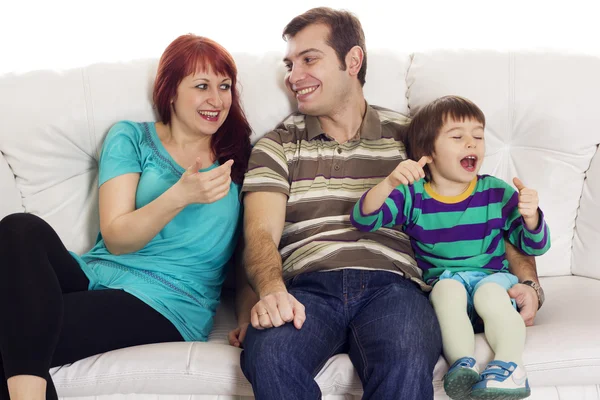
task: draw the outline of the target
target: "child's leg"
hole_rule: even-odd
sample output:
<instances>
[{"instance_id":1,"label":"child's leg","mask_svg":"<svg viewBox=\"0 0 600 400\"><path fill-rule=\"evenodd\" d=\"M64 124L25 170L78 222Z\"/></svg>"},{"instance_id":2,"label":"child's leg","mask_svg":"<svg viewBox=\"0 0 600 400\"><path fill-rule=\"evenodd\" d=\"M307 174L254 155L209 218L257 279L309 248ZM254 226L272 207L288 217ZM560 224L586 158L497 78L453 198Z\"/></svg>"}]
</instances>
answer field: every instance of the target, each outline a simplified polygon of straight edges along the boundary
<instances>
[{"instance_id":1,"label":"child's leg","mask_svg":"<svg viewBox=\"0 0 600 400\"><path fill-rule=\"evenodd\" d=\"M474 305L478 313L484 321L486 337L495 354L495 359L487 365L486 369L481 374L481 380L474 385L471 392L472 398L477 399L493 399L516 400L526 398L531 394L526 372L523 366L522 356L524 349L526 333L525 323L512 304L507 292L510 285L503 281L515 276L503 273L498 273L491 276L491 281L487 281L475 288Z\"/></svg>"},{"instance_id":2,"label":"child's leg","mask_svg":"<svg viewBox=\"0 0 600 400\"><path fill-rule=\"evenodd\" d=\"M442 279L434 285L430 298L439 321L442 335L443 351L450 367L444 378L444 388L447 395L452 399L464 399L469 398L472 386L479 380L479 373L475 365L474 352L474 332L467 311L467 291L461 282L453 279Z\"/></svg>"},{"instance_id":3,"label":"child's leg","mask_svg":"<svg viewBox=\"0 0 600 400\"><path fill-rule=\"evenodd\" d=\"M444 279L437 282L434 286L430 296L430 300L433 306L440 324L442 334L443 348L444 355L450 366L457 360L463 357L474 357L474 332L469 318L467 312L467 292L463 285L459 282L453 279Z\"/></svg>"},{"instance_id":4,"label":"child's leg","mask_svg":"<svg viewBox=\"0 0 600 400\"><path fill-rule=\"evenodd\" d=\"M488 282L477 288L474 295L474 305L477 312L484 322L486 338L495 353L495 359L507 362L511 361L522 367L523 367L522 355L524 350L526 331L524 321L512 304L506 288L503 287L496 283Z\"/></svg>"}]
</instances>

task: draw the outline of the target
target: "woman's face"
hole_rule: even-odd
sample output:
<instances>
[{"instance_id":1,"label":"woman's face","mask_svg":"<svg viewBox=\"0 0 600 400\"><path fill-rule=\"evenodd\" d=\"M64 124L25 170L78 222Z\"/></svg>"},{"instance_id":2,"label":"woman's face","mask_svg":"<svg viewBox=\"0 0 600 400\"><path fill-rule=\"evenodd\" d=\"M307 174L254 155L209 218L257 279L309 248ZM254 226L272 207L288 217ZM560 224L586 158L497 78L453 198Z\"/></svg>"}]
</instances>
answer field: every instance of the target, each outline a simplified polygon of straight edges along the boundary
<instances>
[{"instance_id":1,"label":"woman's face","mask_svg":"<svg viewBox=\"0 0 600 400\"><path fill-rule=\"evenodd\" d=\"M232 102L232 79L227 76L222 76L214 73L208 67L206 71L199 71L184 78L178 86L176 98L172 102L173 111L172 118L187 128L190 132L205 135L213 135L225 121L229 112Z\"/></svg>"}]
</instances>

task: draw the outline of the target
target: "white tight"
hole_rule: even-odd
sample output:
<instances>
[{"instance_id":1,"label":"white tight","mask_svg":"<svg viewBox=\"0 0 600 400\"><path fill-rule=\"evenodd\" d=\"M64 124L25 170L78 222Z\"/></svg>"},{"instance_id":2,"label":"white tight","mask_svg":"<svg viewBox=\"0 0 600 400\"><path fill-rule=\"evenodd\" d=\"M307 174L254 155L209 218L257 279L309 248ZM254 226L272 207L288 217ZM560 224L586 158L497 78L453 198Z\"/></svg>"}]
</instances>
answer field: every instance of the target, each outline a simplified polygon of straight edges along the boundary
<instances>
[{"instance_id":1,"label":"white tight","mask_svg":"<svg viewBox=\"0 0 600 400\"><path fill-rule=\"evenodd\" d=\"M523 367L522 355L525 343L526 331L523 319L513 306L506 290L496 283L488 282L478 288L474 295L474 302L475 310L483 320L485 328L485 334L488 342L495 353L495 359L507 362L512 361ZM474 332L467 313L467 291L461 283L452 279L444 279L435 284L430 297L432 303L440 324L442 335L444 356L450 365L460 358L465 357L474 357Z\"/></svg>"}]
</instances>

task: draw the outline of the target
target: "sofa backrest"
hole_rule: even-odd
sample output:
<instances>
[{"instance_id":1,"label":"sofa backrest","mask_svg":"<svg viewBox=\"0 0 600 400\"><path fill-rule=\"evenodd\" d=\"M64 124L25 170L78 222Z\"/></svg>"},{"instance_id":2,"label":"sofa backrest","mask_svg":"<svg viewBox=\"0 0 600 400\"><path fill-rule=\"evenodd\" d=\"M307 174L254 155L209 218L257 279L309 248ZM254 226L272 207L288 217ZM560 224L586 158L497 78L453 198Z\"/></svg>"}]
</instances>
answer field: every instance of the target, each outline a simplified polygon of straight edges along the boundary
<instances>
[{"instance_id":1,"label":"sofa backrest","mask_svg":"<svg viewBox=\"0 0 600 400\"><path fill-rule=\"evenodd\" d=\"M387 50L370 51L365 96L369 102L411 115L427 102L445 94L463 95L476 102L486 114L486 159L481 172L493 174L510 182L515 175L539 192L541 205L552 231L552 249L538 260L538 270L542 276L578 274L600 278L600 268L595 265L595 255L600 255L600 222L597 204L600 196L600 161L595 156L600 139L600 114L595 111L600 85L600 59L581 55L471 51L436 51L409 55ZM144 121L155 120L151 102L151 91L157 59L123 63L101 64L65 71L40 71L19 75L10 74L0 77L0 102L2 113L0 129L0 217L12 212L25 211L40 215L54 226L70 250L82 252L90 248L98 232L97 197L97 161L102 142L111 125L121 119ZM282 53L262 54L236 53L243 104L254 133L254 142L294 110L294 102L284 89Z\"/></svg>"}]
</instances>

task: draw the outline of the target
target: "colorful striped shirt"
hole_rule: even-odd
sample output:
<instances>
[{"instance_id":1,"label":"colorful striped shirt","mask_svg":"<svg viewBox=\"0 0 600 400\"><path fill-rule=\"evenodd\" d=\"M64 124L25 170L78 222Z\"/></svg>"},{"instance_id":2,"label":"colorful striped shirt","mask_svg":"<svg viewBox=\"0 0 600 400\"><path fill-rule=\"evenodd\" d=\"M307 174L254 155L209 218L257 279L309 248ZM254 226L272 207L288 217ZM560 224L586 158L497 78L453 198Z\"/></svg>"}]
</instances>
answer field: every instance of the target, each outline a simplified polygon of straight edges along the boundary
<instances>
[{"instance_id":1,"label":"colorful striped shirt","mask_svg":"<svg viewBox=\"0 0 600 400\"><path fill-rule=\"evenodd\" d=\"M366 215L362 213L362 205L365 195L356 203L351 218L353 225L363 231L376 231L381 228L401 225L410 237L419 267L423 270L423 280L432 285L444 270L450 270L454 272L482 270L489 273L508 271L508 262L505 256L505 237L515 246L526 254L535 256L544 254L550 248L550 232L540 209L539 227L533 231L528 230L518 210L518 192L503 180L487 175L481 175L474 179L468 189L461 195L453 197L440 196L422 179L409 186L401 185L394 189L380 209Z\"/></svg>"},{"instance_id":2,"label":"colorful striped shirt","mask_svg":"<svg viewBox=\"0 0 600 400\"><path fill-rule=\"evenodd\" d=\"M279 192L288 196L284 228L279 248L282 259L284 280L303 272L351 268L386 270L401 274L423 286L425 290L431 289L421 280L421 271L417 266L408 236L398 227L383 228L375 232L360 232L350 224L350 214L354 205L363 193L386 177L407 156L402 141L409 119L394 111L367 105L366 113L358 133L354 138L342 144L334 140L323 131L317 117L294 114L289 117L273 131L267 134L257 142L253 149L243 187L242 192Z\"/></svg>"}]
</instances>

